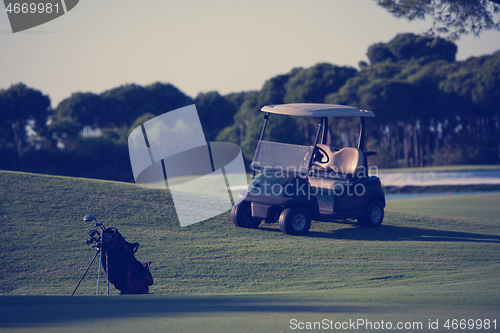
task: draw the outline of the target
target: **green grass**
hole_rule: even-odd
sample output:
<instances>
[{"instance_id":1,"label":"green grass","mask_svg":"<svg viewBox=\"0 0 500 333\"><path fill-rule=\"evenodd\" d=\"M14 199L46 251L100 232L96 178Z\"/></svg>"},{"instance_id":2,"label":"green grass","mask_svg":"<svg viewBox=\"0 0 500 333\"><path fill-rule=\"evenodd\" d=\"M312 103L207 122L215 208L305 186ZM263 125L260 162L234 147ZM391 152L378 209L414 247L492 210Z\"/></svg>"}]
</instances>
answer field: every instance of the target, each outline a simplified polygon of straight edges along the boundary
<instances>
[{"instance_id":1,"label":"green grass","mask_svg":"<svg viewBox=\"0 0 500 333\"><path fill-rule=\"evenodd\" d=\"M455 217L480 218L500 221L500 193L483 194L458 196L444 196L424 198L400 199L388 201L386 209L395 211L419 213L429 215L434 215Z\"/></svg>"},{"instance_id":2,"label":"green grass","mask_svg":"<svg viewBox=\"0 0 500 333\"><path fill-rule=\"evenodd\" d=\"M141 189L132 184L11 172L0 172L0 254L0 330L88 331L103 328L113 331L176 331L231 332L265 332L290 331L289 324L292 315L306 320L371 318L388 320L467 316L491 316L499 313L500 225L499 195L450 197L440 205L435 197L424 202L414 199L389 201L384 224L379 229L364 229L349 221L341 223L315 223L306 237L283 236L276 225L263 225L255 230L235 228L230 221L228 212L204 222L180 228L169 192ZM81 221L86 213L92 213L107 226L116 226L128 241L142 243L136 256L140 261L153 261L152 272L155 282L149 296L95 297L97 264L89 273L77 292L80 297L52 296L17 296L22 295L70 295L94 254L84 242L91 225ZM465 213L475 210L471 218ZM112 295L118 292L111 286ZM23 318L23 325L16 318Z\"/></svg>"},{"instance_id":3,"label":"green grass","mask_svg":"<svg viewBox=\"0 0 500 333\"><path fill-rule=\"evenodd\" d=\"M316 292L268 293L209 295L164 295L95 297L91 296L72 297L68 296L5 296L0 299L0 327L3 332L92 332L98 331L129 332L290 332L290 319L305 322L320 322L324 319L342 323L361 319L374 322L409 323L421 323L426 332L430 321L439 320L441 331L447 318L498 319L498 295L490 291L496 289L500 279L488 281L475 281L438 285L340 289ZM375 331L364 330L362 325L358 331Z\"/></svg>"}]
</instances>

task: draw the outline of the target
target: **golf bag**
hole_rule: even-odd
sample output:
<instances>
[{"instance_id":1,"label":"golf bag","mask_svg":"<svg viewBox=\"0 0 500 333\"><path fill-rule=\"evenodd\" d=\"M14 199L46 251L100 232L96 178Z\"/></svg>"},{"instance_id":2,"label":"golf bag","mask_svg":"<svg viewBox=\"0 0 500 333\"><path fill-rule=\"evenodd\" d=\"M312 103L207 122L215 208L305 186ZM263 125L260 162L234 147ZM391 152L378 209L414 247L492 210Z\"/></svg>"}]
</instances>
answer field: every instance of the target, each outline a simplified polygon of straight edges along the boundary
<instances>
[{"instance_id":1,"label":"golf bag","mask_svg":"<svg viewBox=\"0 0 500 333\"><path fill-rule=\"evenodd\" d=\"M148 294L149 288L154 282L149 269L150 262L143 264L136 259L134 255L140 244L138 243L128 243L116 228L108 228L104 230L102 238L102 246L103 256L102 265L107 275L110 282L119 290L121 294Z\"/></svg>"}]
</instances>

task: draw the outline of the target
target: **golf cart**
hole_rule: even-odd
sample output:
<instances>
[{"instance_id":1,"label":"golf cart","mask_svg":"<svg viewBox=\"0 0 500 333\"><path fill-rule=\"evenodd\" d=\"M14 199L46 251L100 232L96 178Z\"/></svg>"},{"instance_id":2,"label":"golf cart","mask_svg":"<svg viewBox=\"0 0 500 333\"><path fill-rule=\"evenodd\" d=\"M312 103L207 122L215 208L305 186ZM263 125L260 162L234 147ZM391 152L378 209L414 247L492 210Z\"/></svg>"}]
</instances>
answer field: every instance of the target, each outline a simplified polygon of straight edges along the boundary
<instances>
[{"instance_id":1,"label":"golf cart","mask_svg":"<svg viewBox=\"0 0 500 333\"><path fill-rule=\"evenodd\" d=\"M307 233L311 225L311 220L330 222L348 219L357 219L361 227L371 228L380 227L384 217L385 197L379 177L368 175L367 157L377 153L365 150L365 117L375 117L373 112L341 105L300 103L264 106L261 111L266 112L264 123L251 167L253 171L253 178L246 190L239 193L244 200L232 208L231 217L235 227L257 228L264 219L266 223L278 223L283 234L300 235ZM313 146L306 146L264 141L264 134L271 113L293 116L302 116L315 117L318 121L318 128ZM357 148L351 147L339 148L327 145L328 117L360 117L360 134Z\"/></svg>"}]
</instances>

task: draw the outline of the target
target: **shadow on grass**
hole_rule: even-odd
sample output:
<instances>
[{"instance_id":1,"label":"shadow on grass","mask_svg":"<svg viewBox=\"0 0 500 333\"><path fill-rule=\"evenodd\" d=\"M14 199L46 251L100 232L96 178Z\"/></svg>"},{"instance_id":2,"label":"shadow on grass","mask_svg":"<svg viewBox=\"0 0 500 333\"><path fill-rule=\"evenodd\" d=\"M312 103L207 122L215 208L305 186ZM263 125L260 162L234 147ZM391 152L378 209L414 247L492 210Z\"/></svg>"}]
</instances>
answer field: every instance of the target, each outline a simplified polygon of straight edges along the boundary
<instances>
[{"instance_id":1,"label":"shadow on grass","mask_svg":"<svg viewBox=\"0 0 500 333\"><path fill-rule=\"evenodd\" d=\"M357 228L348 228L335 230L331 233L325 232L317 232L311 231L306 234L306 237L357 240L388 241L415 241L438 242L462 242L485 243L500 243L500 236L474 233L427 229L411 227L402 227L382 225L380 228L373 229Z\"/></svg>"},{"instance_id":2,"label":"shadow on grass","mask_svg":"<svg viewBox=\"0 0 500 333\"><path fill-rule=\"evenodd\" d=\"M152 295L146 296L139 296L41 296L0 296L0 327L4 328L13 327L26 327L76 321L81 322L83 326L86 320L152 317L159 316L163 317L193 315L204 313L224 312L235 313L263 312L302 313L306 312L315 313L378 313L383 310L378 306L351 306L325 304L325 302L301 302L297 300L275 300L270 296L243 296L239 295L193 296L177 296L157 297Z\"/></svg>"},{"instance_id":3,"label":"shadow on grass","mask_svg":"<svg viewBox=\"0 0 500 333\"><path fill-rule=\"evenodd\" d=\"M359 227L338 229L331 232L309 231L306 235L298 237L321 238L351 240L386 241L416 241L439 242L462 242L485 243L500 243L500 236L474 233L440 230L436 230L411 227L405 227L382 225L381 227L372 229ZM280 229L273 228L263 225L258 228L270 232L281 232ZM356 222L339 221L334 223L354 226L358 226Z\"/></svg>"}]
</instances>

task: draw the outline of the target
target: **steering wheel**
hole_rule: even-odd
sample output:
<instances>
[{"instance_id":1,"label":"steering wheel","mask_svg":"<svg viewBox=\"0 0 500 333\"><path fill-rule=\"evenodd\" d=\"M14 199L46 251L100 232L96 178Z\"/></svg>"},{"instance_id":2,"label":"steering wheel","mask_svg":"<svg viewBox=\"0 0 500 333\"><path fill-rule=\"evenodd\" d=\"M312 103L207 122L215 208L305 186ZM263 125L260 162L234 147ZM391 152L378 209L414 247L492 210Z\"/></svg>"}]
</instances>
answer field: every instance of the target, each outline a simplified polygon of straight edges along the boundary
<instances>
[{"instance_id":1,"label":"steering wheel","mask_svg":"<svg viewBox=\"0 0 500 333\"><path fill-rule=\"evenodd\" d=\"M313 162L318 162L322 164L328 163L329 161L329 156L324 149L320 148L321 147L316 146L314 151L313 154Z\"/></svg>"}]
</instances>

